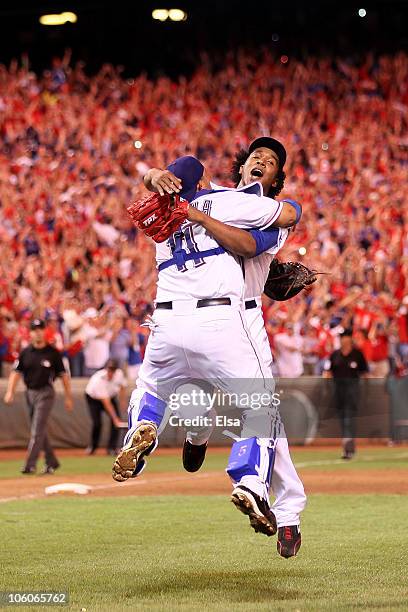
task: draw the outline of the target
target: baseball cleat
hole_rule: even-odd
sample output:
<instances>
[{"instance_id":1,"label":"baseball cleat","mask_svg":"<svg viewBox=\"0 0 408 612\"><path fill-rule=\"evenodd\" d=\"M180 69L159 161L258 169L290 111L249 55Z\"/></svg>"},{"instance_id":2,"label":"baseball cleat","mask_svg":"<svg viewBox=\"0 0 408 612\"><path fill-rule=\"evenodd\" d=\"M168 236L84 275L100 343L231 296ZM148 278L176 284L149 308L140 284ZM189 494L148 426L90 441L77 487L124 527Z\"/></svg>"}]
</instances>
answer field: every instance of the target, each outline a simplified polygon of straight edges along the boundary
<instances>
[{"instance_id":1,"label":"baseball cleat","mask_svg":"<svg viewBox=\"0 0 408 612\"><path fill-rule=\"evenodd\" d=\"M141 473L145 468L147 464L145 457L149 456L157 447L158 445L158 438L156 438L156 440L150 445L146 451L142 452L140 456L135 469L131 477L135 478L141 474Z\"/></svg>"},{"instance_id":2,"label":"baseball cleat","mask_svg":"<svg viewBox=\"0 0 408 612\"><path fill-rule=\"evenodd\" d=\"M207 448L207 443L200 445L194 445L185 439L183 447L183 453L182 457L184 469L189 472L195 472L199 470L204 462Z\"/></svg>"},{"instance_id":3,"label":"baseball cleat","mask_svg":"<svg viewBox=\"0 0 408 612\"><path fill-rule=\"evenodd\" d=\"M301 545L301 534L299 528L296 524L292 526L288 526L280 527L278 531L277 550L280 555L285 558L289 558L297 555L297 553Z\"/></svg>"},{"instance_id":4,"label":"baseball cleat","mask_svg":"<svg viewBox=\"0 0 408 612\"><path fill-rule=\"evenodd\" d=\"M269 537L275 535L277 531L277 525L275 516L269 507L269 504L248 488L239 484L232 492L231 500L240 511L249 517L251 527L257 532L265 534Z\"/></svg>"},{"instance_id":5,"label":"baseball cleat","mask_svg":"<svg viewBox=\"0 0 408 612\"><path fill-rule=\"evenodd\" d=\"M151 453L157 445L157 427L155 423L148 421L140 421L133 432L128 432L127 436L128 440L125 444L115 460L112 470L112 478L119 482L122 482L132 477L138 476L145 466L144 456Z\"/></svg>"}]
</instances>

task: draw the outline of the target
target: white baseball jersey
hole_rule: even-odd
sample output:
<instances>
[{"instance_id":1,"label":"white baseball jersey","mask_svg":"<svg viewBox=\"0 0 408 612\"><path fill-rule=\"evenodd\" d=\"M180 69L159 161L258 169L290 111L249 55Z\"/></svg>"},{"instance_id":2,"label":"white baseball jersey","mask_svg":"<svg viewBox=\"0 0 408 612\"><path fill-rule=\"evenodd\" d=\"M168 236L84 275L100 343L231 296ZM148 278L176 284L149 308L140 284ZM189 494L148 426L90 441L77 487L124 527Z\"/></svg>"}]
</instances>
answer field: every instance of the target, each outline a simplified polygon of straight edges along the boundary
<instances>
[{"instance_id":1,"label":"white baseball jersey","mask_svg":"<svg viewBox=\"0 0 408 612\"><path fill-rule=\"evenodd\" d=\"M254 258L247 258L244 260L245 274L245 289L244 298L248 299L260 297L263 292L264 287L268 274L271 262L276 254L283 246L288 236L289 230L282 228L276 228L276 244L272 247ZM228 188L211 182L211 185L214 190L227 190L236 192L239 191L249 191L259 197L263 197L263 188L261 182L255 182L247 186L239 188Z\"/></svg>"},{"instance_id":2,"label":"white baseball jersey","mask_svg":"<svg viewBox=\"0 0 408 612\"><path fill-rule=\"evenodd\" d=\"M159 271L156 301L161 302L179 300L230 297L233 305L241 304L244 294L244 278L241 259L227 252L221 254L180 263ZM270 226L279 216L282 209L282 204L270 198L263 197L259 192L259 184L255 183L240 190L211 192L198 197L193 205L203 212L225 223L245 229L255 228L264 229ZM156 260L160 270L160 264L172 259L175 250L182 248L186 253L201 252L220 247L215 239L200 225L186 222L167 242L156 245Z\"/></svg>"}]
</instances>

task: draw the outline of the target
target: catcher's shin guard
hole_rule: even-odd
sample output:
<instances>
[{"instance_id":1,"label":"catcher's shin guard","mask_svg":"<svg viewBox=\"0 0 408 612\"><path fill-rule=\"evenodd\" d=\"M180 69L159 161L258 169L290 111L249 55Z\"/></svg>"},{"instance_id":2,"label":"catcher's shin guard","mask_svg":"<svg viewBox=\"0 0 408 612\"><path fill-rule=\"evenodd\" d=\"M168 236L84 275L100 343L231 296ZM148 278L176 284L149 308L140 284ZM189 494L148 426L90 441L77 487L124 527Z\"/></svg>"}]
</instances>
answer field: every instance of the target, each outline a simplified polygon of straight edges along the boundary
<instances>
[{"instance_id":1,"label":"catcher's shin guard","mask_svg":"<svg viewBox=\"0 0 408 612\"><path fill-rule=\"evenodd\" d=\"M275 456L275 449L276 441L271 439L252 437L235 441L231 449L228 466L226 471L234 483L244 484L254 490L261 497L268 498Z\"/></svg>"},{"instance_id":2,"label":"catcher's shin guard","mask_svg":"<svg viewBox=\"0 0 408 612\"><path fill-rule=\"evenodd\" d=\"M159 428L163 421L166 409L166 403L161 399L151 394L140 389L135 389L131 396L128 409L128 432L125 438L125 445L131 435L132 430L137 423L141 421L150 421L156 424L157 428Z\"/></svg>"},{"instance_id":3,"label":"catcher's shin guard","mask_svg":"<svg viewBox=\"0 0 408 612\"><path fill-rule=\"evenodd\" d=\"M234 442L232 447L228 466L226 470L233 482L238 484L233 491L231 500L242 513L249 516L250 524L255 531L263 533L268 536L275 535L277 528L276 519L269 505L269 490L275 454L275 442L269 439L249 438Z\"/></svg>"}]
</instances>

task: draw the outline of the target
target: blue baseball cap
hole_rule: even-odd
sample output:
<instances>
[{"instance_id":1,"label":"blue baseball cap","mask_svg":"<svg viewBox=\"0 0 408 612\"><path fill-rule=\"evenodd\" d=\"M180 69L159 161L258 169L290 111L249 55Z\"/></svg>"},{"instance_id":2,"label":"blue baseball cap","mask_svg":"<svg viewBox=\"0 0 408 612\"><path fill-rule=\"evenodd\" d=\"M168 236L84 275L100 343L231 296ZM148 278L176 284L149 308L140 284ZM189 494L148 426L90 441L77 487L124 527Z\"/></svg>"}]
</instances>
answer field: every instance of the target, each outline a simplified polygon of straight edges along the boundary
<instances>
[{"instance_id":1,"label":"blue baseball cap","mask_svg":"<svg viewBox=\"0 0 408 612\"><path fill-rule=\"evenodd\" d=\"M198 159L192 156L184 156L177 159L166 167L170 171L182 181L182 187L179 195L183 198L189 201L193 201L197 189L197 185L204 173L204 167Z\"/></svg>"}]
</instances>

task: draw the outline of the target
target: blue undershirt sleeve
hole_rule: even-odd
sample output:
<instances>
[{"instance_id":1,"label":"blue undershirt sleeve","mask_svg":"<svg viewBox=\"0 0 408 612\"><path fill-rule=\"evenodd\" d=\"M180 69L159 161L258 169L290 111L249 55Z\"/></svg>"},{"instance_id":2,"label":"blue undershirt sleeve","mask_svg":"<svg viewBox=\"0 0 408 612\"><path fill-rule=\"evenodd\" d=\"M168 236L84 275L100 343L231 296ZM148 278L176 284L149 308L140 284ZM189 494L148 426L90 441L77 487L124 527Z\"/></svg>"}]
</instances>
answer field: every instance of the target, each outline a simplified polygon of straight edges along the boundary
<instances>
[{"instance_id":1,"label":"blue undershirt sleeve","mask_svg":"<svg viewBox=\"0 0 408 612\"><path fill-rule=\"evenodd\" d=\"M255 257L262 253L278 245L279 233L280 232L279 228L269 228L266 230L260 230L254 229L250 230L250 233L254 239L256 243L256 250Z\"/></svg>"}]
</instances>

